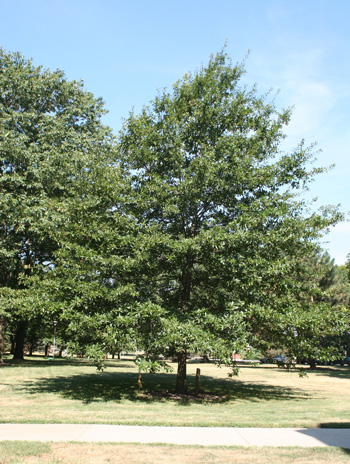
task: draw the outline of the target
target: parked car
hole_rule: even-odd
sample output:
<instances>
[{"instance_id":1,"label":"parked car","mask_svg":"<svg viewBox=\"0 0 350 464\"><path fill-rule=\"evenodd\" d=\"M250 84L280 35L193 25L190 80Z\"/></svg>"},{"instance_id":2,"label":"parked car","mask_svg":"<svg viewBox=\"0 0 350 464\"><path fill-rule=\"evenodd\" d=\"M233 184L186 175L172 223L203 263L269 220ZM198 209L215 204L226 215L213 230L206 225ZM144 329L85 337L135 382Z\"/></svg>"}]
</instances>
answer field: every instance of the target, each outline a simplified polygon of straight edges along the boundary
<instances>
[{"instance_id":1,"label":"parked car","mask_svg":"<svg viewBox=\"0 0 350 464\"><path fill-rule=\"evenodd\" d=\"M287 357L280 354L276 355L273 359L273 362L276 363L285 363L287 361Z\"/></svg>"},{"instance_id":2,"label":"parked car","mask_svg":"<svg viewBox=\"0 0 350 464\"><path fill-rule=\"evenodd\" d=\"M346 365L350 366L350 356L345 356L341 359L333 360L328 363L331 365Z\"/></svg>"}]
</instances>

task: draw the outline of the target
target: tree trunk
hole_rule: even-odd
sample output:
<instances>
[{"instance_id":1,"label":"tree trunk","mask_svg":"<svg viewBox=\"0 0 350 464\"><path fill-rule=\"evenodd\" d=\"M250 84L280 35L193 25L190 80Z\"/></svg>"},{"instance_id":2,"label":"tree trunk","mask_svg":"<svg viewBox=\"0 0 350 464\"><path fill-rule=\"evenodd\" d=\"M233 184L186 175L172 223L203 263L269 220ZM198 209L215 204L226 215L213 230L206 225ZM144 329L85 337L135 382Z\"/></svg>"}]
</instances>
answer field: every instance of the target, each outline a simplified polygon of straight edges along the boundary
<instances>
[{"instance_id":1,"label":"tree trunk","mask_svg":"<svg viewBox=\"0 0 350 464\"><path fill-rule=\"evenodd\" d=\"M26 325L25 321L20 321L18 324L15 336L15 350L14 354L13 359L18 360L23 360L24 343L25 339L26 329Z\"/></svg>"},{"instance_id":2,"label":"tree trunk","mask_svg":"<svg viewBox=\"0 0 350 464\"><path fill-rule=\"evenodd\" d=\"M35 351L37 343L37 341L34 337L32 338L31 338L30 342L29 351L29 355L32 356L33 356L33 352Z\"/></svg>"},{"instance_id":3,"label":"tree trunk","mask_svg":"<svg viewBox=\"0 0 350 464\"><path fill-rule=\"evenodd\" d=\"M7 326L7 322L4 317L0 317L0 363L3 364L3 356L5 348L5 334Z\"/></svg>"},{"instance_id":4,"label":"tree trunk","mask_svg":"<svg viewBox=\"0 0 350 464\"><path fill-rule=\"evenodd\" d=\"M195 394L197 397L199 393L200 379L200 372L201 372L199 368L197 368L196 372L195 389Z\"/></svg>"},{"instance_id":5,"label":"tree trunk","mask_svg":"<svg viewBox=\"0 0 350 464\"><path fill-rule=\"evenodd\" d=\"M184 352L178 354L178 366L176 384L176 392L182 394L187 393L186 374L186 358L187 354L185 350Z\"/></svg>"},{"instance_id":6,"label":"tree trunk","mask_svg":"<svg viewBox=\"0 0 350 464\"><path fill-rule=\"evenodd\" d=\"M191 294L192 282L192 274L194 262L192 254L190 250L188 250L186 256L186 262L184 267L182 271L181 282L182 286L181 303L182 309L184 313L188 313L189 307ZM187 393L186 374L186 363L187 353L185 348L182 352L178 353L177 352L178 366L176 383L176 387L175 389L177 393L183 394ZM191 231L191 236L195 235L194 231Z\"/></svg>"},{"instance_id":7,"label":"tree trunk","mask_svg":"<svg viewBox=\"0 0 350 464\"><path fill-rule=\"evenodd\" d=\"M315 369L317 368L316 361L315 359L309 359L308 361L310 368L311 369Z\"/></svg>"},{"instance_id":8,"label":"tree trunk","mask_svg":"<svg viewBox=\"0 0 350 464\"><path fill-rule=\"evenodd\" d=\"M11 343L10 354L13 355L14 355L15 351L15 336L13 335L11 335L10 338Z\"/></svg>"},{"instance_id":9,"label":"tree trunk","mask_svg":"<svg viewBox=\"0 0 350 464\"><path fill-rule=\"evenodd\" d=\"M44 355L46 358L48 356L49 344L45 344L45 348Z\"/></svg>"}]
</instances>

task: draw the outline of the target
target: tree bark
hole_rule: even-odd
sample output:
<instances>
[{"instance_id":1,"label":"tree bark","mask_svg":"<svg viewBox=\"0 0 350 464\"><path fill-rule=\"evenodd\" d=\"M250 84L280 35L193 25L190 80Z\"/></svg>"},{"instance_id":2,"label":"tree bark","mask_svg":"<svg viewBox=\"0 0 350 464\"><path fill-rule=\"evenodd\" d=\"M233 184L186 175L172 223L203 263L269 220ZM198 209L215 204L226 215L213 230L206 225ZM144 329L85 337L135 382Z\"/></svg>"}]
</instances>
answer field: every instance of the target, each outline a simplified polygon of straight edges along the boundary
<instances>
[{"instance_id":1,"label":"tree bark","mask_svg":"<svg viewBox=\"0 0 350 464\"><path fill-rule=\"evenodd\" d=\"M311 370L312 369L316 369L317 367L316 360L314 359L309 359L308 362Z\"/></svg>"},{"instance_id":2,"label":"tree bark","mask_svg":"<svg viewBox=\"0 0 350 464\"><path fill-rule=\"evenodd\" d=\"M13 355L14 355L15 351L15 336L13 335L11 335L10 338L11 343L10 354Z\"/></svg>"},{"instance_id":3,"label":"tree bark","mask_svg":"<svg viewBox=\"0 0 350 464\"><path fill-rule=\"evenodd\" d=\"M20 321L18 324L15 336L15 350L14 354L13 359L18 360L23 360L24 343L25 339L26 329L26 325L25 321Z\"/></svg>"},{"instance_id":4,"label":"tree bark","mask_svg":"<svg viewBox=\"0 0 350 464\"><path fill-rule=\"evenodd\" d=\"M182 292L181 296L183 313L187 313L189 309L191 295L192 283L192 275L194 263L194 259L190 250L188 250L186 256L186 261L185 266L182 271L181 281L182 287ZM178 353L177 352L178 366L176 383L176 387L175 389L177 393L183 394L187 393L187 379L186 381L187 373L186 371L187 353L185 348L182 352ZM191 236L194 236L195 234L194 230L191 231Z\"/></svg>"},{"instance_id":5,"label":"tree bark","mask_svg":"<svg viewBox=\"0 0 350 464\"><path fill-rule=\"evenodd\" d=\"M5 318L1 317L0 318L0 363L3 364L3 356L5 348L5 334L7 326L7 322Z\"/></svg>"},{"instance_id":6,"label":"tree bark","mask_svg":"<svg viewBox=\"0 0 350 464\"><path fill-rule=\"evenodd\" d=\"M181 394L187 393L186 369L187 368L186 361L187 354L186 351L185 351L178 354L178 366L176 384L176 393L180 393Z\"/></svg>"},{"instance_id":7,"label":"tree bark","mask_svg":"<svg viewBox=\"0 0 350 464\"><path fill-rule=\"evenodd\" d=\"M196 371L195 389L195 395L197 396L199 394L200 378L200 370L198 367Z\"/></svg>"}]
</instances>

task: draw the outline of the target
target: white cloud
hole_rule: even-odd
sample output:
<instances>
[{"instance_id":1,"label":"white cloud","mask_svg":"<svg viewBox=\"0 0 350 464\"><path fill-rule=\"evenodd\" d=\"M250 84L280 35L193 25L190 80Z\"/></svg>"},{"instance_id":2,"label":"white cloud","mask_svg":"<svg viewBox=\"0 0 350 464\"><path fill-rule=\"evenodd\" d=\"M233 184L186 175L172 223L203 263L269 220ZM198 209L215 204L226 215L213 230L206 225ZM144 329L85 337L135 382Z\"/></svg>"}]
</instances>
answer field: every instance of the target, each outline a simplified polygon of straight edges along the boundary
<instances>
[{"instance_id":1,"label":"white cloud","mask_svg":"<svg viewBox=\"0 0 350 464\"><path fill-rule=\"evenodd\" d=\"M276 100L277 108L293 107L293 114L289 125L286 129L288 145L296 146L304 137L308 144L323 139L326 133L331 133L339 125L339 113L337 109L344 96L342 87L337 80L337 75L326 73L325 64L326 51L320 46L313 44L303 49L300 44L293 44L286 38L285 51L283 55L276 53L268 58L263 54L258 57L252 56L254 71L253 79L258 82L258 87L262 92L266 89L271 87L276 90L281 89Z\"/></svg>"},{"instance_id":2,"label":"white cloud","mask_svg":"<svg viewBox=\"0 0 350 464\"><path fill-rule=\"evenodd\" d=\"M287 134L291 136L298 136L303 137L308 132L320 128L322 122L326 117L327 113L335 107L337 101L337 97L328 85L321 81L307 79L303 80L290 80L287 84L287 90L290 100L294 102L294 109L291 122L287 130Z\"/></svg>"},{"instance_id":3,"label":"white cloud","mask_svg":"<svg viewBox=\"0 0 350 464\"><path fill-rule=\"evenodd\" d=\"M278 64L279 69L278 73L279 85L282 89L280 96L286 106L294 106L294 110L291 122L287 132L288 135L302 137L307 136L307 132L320 128L322 122L327 119L327 114L336 106L338 99L338 90L332 82L323 75L322 68L323 70L324 51L319 47L312 47L305 50L291 51L285 55Z\"/></svg>"}]
</instances>

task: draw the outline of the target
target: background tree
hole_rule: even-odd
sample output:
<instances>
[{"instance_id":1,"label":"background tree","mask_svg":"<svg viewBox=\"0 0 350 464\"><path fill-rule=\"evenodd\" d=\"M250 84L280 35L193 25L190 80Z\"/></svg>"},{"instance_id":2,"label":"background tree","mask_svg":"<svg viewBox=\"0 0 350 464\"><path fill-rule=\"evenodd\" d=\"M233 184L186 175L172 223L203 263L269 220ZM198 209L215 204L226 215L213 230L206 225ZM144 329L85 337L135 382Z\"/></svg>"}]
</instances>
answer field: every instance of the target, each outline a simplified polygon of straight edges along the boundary
<instances>
[{"instance_id":1,"label":"background tree","mask_svg":"<svg viewBox=\"0 0 350 464\"><path fill-rule=\"evenodd\" d=\"M86 176L87 161L95 152L101 155L110 149L111 137L110 131L101 124L100 117L104 113L102 99L96 99L83 89L82 83L67 81L63 72L58 70L53 72L37 67L17 53L12 54L0 49L0 265L0 327L3 331L8 322L16 335L15 358L22 358L25 335L29 320L37 314L41 301L32 291L27 292L28 279L50 267L53 253L58 247L55 233L65 221L64 210L60 209L61 200L74 196L76 179Z\"/></svg>"},{"instance_id":2,"label":"background tree","mask_svg":"<svg viewBox=\"0 0 350 464\"><path fill-rule=\"evenodd\" d=\"M320 294L314 297L327 302L333 306L336 305L342 305L349 308L350 298L350 283L347 274L345 265L336 265L334 261L326 251L322 253L318 253L313 260L314 278L317 287L319 288Z\"/></svg>"},{"instance_id":3,"label":"background tree","mask_svg":"<svg viewBox=\"0 0 350 464\"><path fill-rule=\"evenodd\" d=\"M155 342L145 349L150 358L168 350L176 354L178 361L177 392L186 392L186 357L189 351L201 351L230 364L232 351L241 351L248 344L263 350L275 343L286 347L292 339L300 314L310 314L317 306L306 305L298 284L293 277L298 270L301 257L312 254L324 229L339 218L335 212L327 210L309 215L305 204L295 194L306 186L321 169L309 168L314 153L302 143L290 154L283 153L279 147L284 137L283 128L290 120L290 110L278 112L267 96L259 96L255 88L250 90L239 84L244 72L244 65L233 66L224 51L212 57L208 65L192 75L188 74L174 85L172 93L162 92L138 115L130 114L120 135L120 155L124 172L132 179L128 213L138 218L139 232L143 236L139 267L138 300L141 308L147 308L147 324L139 324L139 334L147 327L144 334L145 344L154 338L146 335L154 332Z\"/></svg>"},{"instance_id":4,"label":"background tree","mask_svg":"<svg viewBox=\"0 0 350 464\"><path fill-rule=\"evenodd\" d=\"M303 311L300 317L294 341L292 341L290 349L297 358L307 361L315 369L317 361L329 361L342 358L349 344L349 328L350 310L349 306L350 286L347 280L345 266L336 266L328 253L319 249L313 254L303 258L301 262L301 268L295 278L300 284L300 293L305 301L306 306L310 307L309 311Z\"/></svg>"},{"instance_id":5,"label":"background tree","mask_svg":"<svg viewBox=\"0 0 350 464\"><path fill-rule=\"evenodd\" d=\"M310 257L308 261L311 265L310 273L311 279L308 286L308 291L311 295L311 301L324 302L324 304L333 307L326 313L331 317L328 321L329 326L333 328L333 333L326 333L320 335L318 351L319 353L318 360L330 362L335 359L342 359L349 350L350 346L349 330L348 323L350 319L350 284L347 277L346 267L336 265L327 252L319 252L314 258ZM333 315L338 310L339 316L335 319ZM327 315L322 318L325 324L328 318ZM311 360L311 365L315 366L315 360Z\"/></svg>"},{"instance_id":6,"label":"background tree","mask_svg":"<svg viewBox=\"0 0 350 464\"><path fill-rule=\"evenodd\" d=\"M350 252L347 256L347 260L345 264L345 266L348 272L348 280L350 283Z\"/></svg>"}]
</instances>

